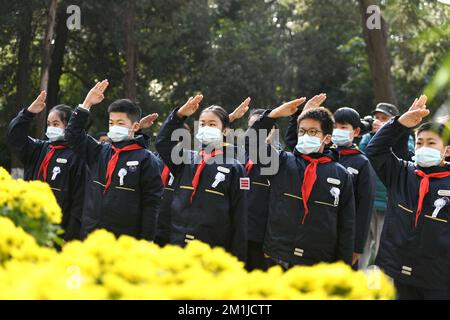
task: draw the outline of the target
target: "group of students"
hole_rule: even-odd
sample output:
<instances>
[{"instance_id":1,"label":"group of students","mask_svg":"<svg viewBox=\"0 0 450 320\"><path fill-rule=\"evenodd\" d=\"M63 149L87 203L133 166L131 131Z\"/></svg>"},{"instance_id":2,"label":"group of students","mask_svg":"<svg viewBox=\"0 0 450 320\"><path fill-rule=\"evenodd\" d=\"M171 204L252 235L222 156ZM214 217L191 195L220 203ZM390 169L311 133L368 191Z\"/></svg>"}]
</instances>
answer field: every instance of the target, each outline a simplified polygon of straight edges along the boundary
<instances>
[{"instance_id":1,"label":"group of students","mask_svg":"<svg viewBox=\"0 0 450 320\"><path fill-rule=\"evenodd\" d=\"M311 265L321 262L343 261L356 269L362 254L368 255L375 200L379 181L386 188L387 203L379 250L375 263L393 279L400 299L450 299L450 234L448 225L450 201L450 166L444 159L450 155L449 141L450 131L444 124L430 122L420 125L415 133L416 139L415 150L408 150L411 128L417 127L428 114L425 95L417 98L406 113L380 121L363 154L355 142L361 135L360 115L352 108L340 108L333 114L322 105L326 98L325 93L315 96L306 102L306 98L295 99L272 110L255 109L250 112L245 142L241 144L224 142L234 123L249 110L250 98L246 99L231 115L219 106L209 106L200 112L195 138L200 142L199 150L190 150L176 134L177 130L185 130L185 123L198 109L204 96L191 97L184 105L173 110L163 124L156 138L156 152L149 151L150 138L141 131L152 125L158 115L153 114L143 118L139 106L127 99L116 100L108 107L109 119L108 141L99 142L85 132L91 107L103 101L108 80L95 84L76 110L64 105L53 106L48 115L47 141L30 138L28 134L34 117L45 109L46 92L42 92L30 106L22 110L10 123L7 134L8 145L25 165L25 179L47 181L63 211L64 240L83 239L95 229L104 228L117 236L126 235L155 242L160 245L172 244L183 246L194 240L200 240L214 246L220 246L244 262L249 270L264 269L277 264L286 269L296 265ZM273 138L277 119L289 117L285 138L286 150ZM379 114L389 114L385 107L374 111ZM243 150L244 158L239 160L235 150ZM262 141L250 143L250 136ZM276 170L267 170L276 161ZM264 153L270 160L262 159Z\"/></svg>"}]
</instances>

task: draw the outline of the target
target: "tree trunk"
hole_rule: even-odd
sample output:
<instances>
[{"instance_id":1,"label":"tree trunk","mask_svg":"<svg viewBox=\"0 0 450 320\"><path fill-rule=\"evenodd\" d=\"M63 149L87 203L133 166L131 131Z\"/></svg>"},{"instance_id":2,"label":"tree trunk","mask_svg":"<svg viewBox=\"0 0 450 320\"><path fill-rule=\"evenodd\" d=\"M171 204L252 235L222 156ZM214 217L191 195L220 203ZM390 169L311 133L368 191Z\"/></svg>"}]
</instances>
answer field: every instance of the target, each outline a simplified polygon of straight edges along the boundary
<instances>
[{"instance_id":1,"label":"tree trunk","mask_svg":"<svg viewBox=\"0 0 450 320\"><path fill-rule=\"evenodd\" d=\"M363 32L368 58L373 85L374 94L376 103L385 102L396 104L396 100L391 72L391 63L388 46L388 27L386 22L380 12L381 28L379 29L369 29L366 24L371 14L367 12L367 8L372 5L379 5L378 1L372 0L359 0L362 22Z\"/></svg>"},{"instance_id":2,"label":"tree trunk","mask_svg":"<svg viewBox=\"0 0 450 320\"><path fill-rule=\"evenodd\" d=\"M68 37L68 29L66 25L66 21L69 15L66 12L64 7L59 10L56 27L56 35L54 47L53 52L51 58L51 63L49 73L48 89L47 98L47 106L51 108L52 107L60 103L59 100L59 89L60 91L59 81L62 73L62 69L64 60L64 56Z\"/></svg>"},{"instance_id":3,"label":"tree trunk","mask_svg":"<svg viewBox=\"0 0 450 320\"><path fill-rule=\"evenodd\" d=\"M125 57L126 59L126 66L124 83L125 93L125 97L130 99L134 101L136 100L136 74L137 56L136 43L134 35L135 29L136 2L135 0L128 0L125 15L125 29L126 51Z\"/></svg>"},{"instance_id":4,"label":"tree trunk","mask_svg":"<svg viewBox=\"0 0 450 320\"><path fill-rule=\"evenodd\" d=\"M32 11L29 7L25 6L24 10L20 13L23 14L23 24L17 29L19 30L18 37L19 41L18 52L17 83L16 105L12 112L12 116L14 116L23 108L27 106L27 97L30 79L30 52L31 42L33 37L32 32ZM23 178L23 166L18 157L11 153L11 171L14 178Z\"/></svg>"},{"instance_id":5,"label":"tree trunk","mask_svg":"<svg viewBox=\"0 0 450 320\"><path fill-rule=\"evenodd\" d=\"M49 75L50 66L51 62L52 46L52 42L54 35L56 20L57 0L49 0L49 6L47 18L47 23L46 30L43 42L42 51L41 77L40 86L40 91L44 90L48 91ZM36 116L36 128L35 137L43 139L46 126L47 108Z\"/></svg>"}]
</instances>

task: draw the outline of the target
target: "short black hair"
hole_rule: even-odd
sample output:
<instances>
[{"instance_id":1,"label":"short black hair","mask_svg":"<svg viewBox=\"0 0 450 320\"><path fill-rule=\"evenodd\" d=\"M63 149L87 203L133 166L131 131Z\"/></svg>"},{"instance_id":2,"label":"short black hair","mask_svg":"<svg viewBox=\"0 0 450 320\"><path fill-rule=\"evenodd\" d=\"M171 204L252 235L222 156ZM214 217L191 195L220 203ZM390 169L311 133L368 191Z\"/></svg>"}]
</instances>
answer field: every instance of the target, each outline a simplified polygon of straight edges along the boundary
<instances>
[{"instance_id":1,"label":"short black hair","mask_svg":"<svg viewBox=\"0 0 450 320\"><path fill-rule=\"evenodd\" d=\"M135 122L139 122L141 118L142 114L141 108L135 103L128 99L119 99L110 104L108 108L108 113L115 112L117 112L126 113L128 118L134 123Z\"/></svg>"},{"instance_id":2,"label":"short black hair","mask_svg":"<svg viewBox=\"0 0 450 320\"><path fill-rule=\"evenodd\" d=\"M314 109L307 111L299 116L297 120L298 127L300 123L300 122L306 119L311 119L320 122L322 131L324 135L331 134L332 134L334 127L334 120L333 115L330 110L329 110L325 108L317 108L319 109Z\"/></svg>"},{"instance_id":3,"label":"short black hair","mask_svg":"<svg viewBox=\"0 0 450 320\"><path fill-rule=\"evenodd\" d=\"M71 116L73 112L73 108L70 107L70 106L62 104L61 104L53 107L49 112L49 114L53 112L56 112L58 115L61 121L67 126L68 123Z\"/></svg>"},{"instance_id":4,"label":"short black hair","mask_svg":"<svg viewBox=\"0 0 450 320\"><path fill-rule=\"evenodd\" d=\"M334 119L335 123L345 124L349 124L355 129L359 127L361 127L361 122L359 113L354 109L352 108L346 107L342 107L335 111L334 115Z\"/></svg>"},{"instance_id":5,"label":"short black hair","mask_svg":"<svg viewBox=\"0 0 450 320\"><path fill-rule=\"evenodd\" d=\"M205 112L212 112L216 115L218 116L222 123L224 129L230 127L229 117L228 113L223 107L216 105L212 105L202 110L201 114Z\"/></svg>"},{"instance_id":6,"label":"short black hair","mask_svg":"<svg viewBox=\"0 0 450 320\"><path fill-rule=\"evenodd\" d=\"M421 124L416 130L416 135L417 135L424 131L430 131L436 133L443 141L444 145L450 145L450 128L444 124L436 122L428 122Z\"/></svg>"}]
</instances>

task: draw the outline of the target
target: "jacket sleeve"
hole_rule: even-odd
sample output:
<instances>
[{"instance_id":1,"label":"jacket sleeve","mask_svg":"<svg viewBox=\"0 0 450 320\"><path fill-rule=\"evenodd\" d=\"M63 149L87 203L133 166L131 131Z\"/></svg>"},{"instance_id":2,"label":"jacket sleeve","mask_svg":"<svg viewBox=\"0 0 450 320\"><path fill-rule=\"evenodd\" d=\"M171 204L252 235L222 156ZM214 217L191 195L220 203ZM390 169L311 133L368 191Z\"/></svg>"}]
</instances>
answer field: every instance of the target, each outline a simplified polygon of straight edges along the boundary
<instances>
[{"instance_id":1,"label":"jacket sleeve","mask_svg":"<svg viewBox=\"0 0 450 320\"><path fill-rule=\"evenodd\" d=\"M400 159L410 161L412 157L414 154L414 139L413 141L411 134L410 136L410 131L409 129L404 131L398 139L397 142L392 148L393 153ZM411 141L412 138L412 142Z\"/></svg>"},{"instance_id":2,"label":"jacket sleeve","mask_svg":"<svg viewBox=\"0 0 450 320\"><path fill-rule=\"evenodd\" d=\"M370 226L374 203L376 186L375 173L369 161L368 160L360 170L355 188L356 188L355 193L356 197L355 202L355 210L356 214L355 218L356 222L355 239L355 245L354 252L358 253L362 253L366 242Z\"/></svg>"},{"instance_id":3,"label":"jacket sleeve","mask_svg":"<svg viewBox=\"0 0 450 320\"><path fill-rule=\"evenodd\" d=\"M156 149L163 161L169 168L171 172L175 177L184 164L183 163L175 163L172 158L172 152L179 151L179 156L184 158L185 152L178 140L172 140L172 135L175 130L183 128L183 124L187 117L179 118L176 113L178 110L178 108L172 112L163 124L157 136L156 141Z\"/></svg>"},{"instance_id":4,"label":"jacket sleeve","mask_svg":"<svg viewBox=\"0 0 450 320\"><path fill-rule=\"evenodd\" d=\"M87 176L86 166L85 162L78 158L73 165L71 169L70 189L70 214L68 226L66 228L64 237L66 241L76 239L80 239L81 221L84 204L84 199L86 183L86 174Z\"/></svg>"},{"instance_id":5,"label":"jacket sleeve","mask_svg":"<svg viewBox=\"0 0 450 320\"><path fill-rule=\"evenodd\" d=\"M338 239L337 256L338 260L341 260L350 265L352 261L352 256L354 251L355 237L355 203L353 191L353 182L350 174L346 174L346 178L344 186L341 191L342 195L339 201L338 222Z\"/></svg>"},{"instance_id":6,"label":"jacket sleeve","mask_svg":"<svg viewBox=\"0 0 450 320\"><path fill-rule=\"evenodd\" d=\"M168 197L170 191L163 189L163 196L157 221L157 224L155 236L155 241L157 244L162 246L169 243L170 237L170 227L171 221L170 208L167 208L168 204L166 197ZM161 174L164 168L164 164L161 158L158 153L154 152L153 154L158 162L159 171Z\"/></svg>"},{"instance_id":7,"label":"jacket sleeve","mask_svg":"<svg viewBox=\"0 0 450 320\"><path fill-rule=\"evenodd\" d=\"M276 174L281 163L285 157L285 152L277 150L276 148L268 144L261 138L265 136L259 133L264 130L270 131L276 122L276 119L267 117L271 110L266 110L254 123L249 129L245 142L246 153L250 159L261 167L261 174L264 175L272 176ZM275 162L279 163L277 166ZM265 155L263 151L263 150L265 150Z\"/></svg>"},{"instance_id":8,"label":"jacket sleeve","mask_svg":"<svg viewBox=\"0 0 450 320\"><path fill-rule=\"evenodd\" d=\"M230 199L231 206L230 207L231 212L230 213L232 224L231 252L241 261L246 262L247 256L247 244L248 238L247 234L248 230L247 225L247 218L246 191L240 189L240 178L244 178L245 176L244 168L240 165L236 165L233 177L231 182Z\"/></svg>"},{"instance_id":9,"label":"jacket sleeve","mask_svg":"<svg viewBox=\"0 0 450 320\"><path fill-rule=\"evenodd\" d=\"M294 150L297 143L298 137L298 135L297 120L301 112L299 110L289 118L288 126L285 135L285 141L287 148L288 146L289 151L293 151Z\"/></svg>"},{"instance_id":10,"label":"jacket sleeve","mask_svg":"<svg viewBox=\"0 0 450 320\"><path fill-rule=\"evenodd\" d=\"M150 241L154 241L154 240L163 191L163 186L157 160L153 154L149 151L145 151L149 154L147 158L143 163L140 182L141 184L140 188L142 193L141 195L142 217L142 221L141 238Z\"/></svg>"},{"instance_id":11,"label":"jacket sleeve","mask_svg":"<svg viewBox=\"0 0 450 320\"><path fill-rule=\"evenodd\" d=\"M27 109L23 109L10 123L7 128L6 143L14 154L19 157L19 158L24 165L37 161L40 152L45 142L44 140L34 139L28 136L31 124L36 114L30 113Z\"/></svg>"},{"instance_id":12,"label":"jacket sleeve","mask_svg":"<svg viewBox=\"0 0 450 320\"><path fill-rule=\"evenodd\" d=\"M90 112L88 110L78 107L77 107L73 113L70 119L67 127L65 131L65 138L70 146L77 155L79 157L87 163L88 167L97 161L102 148L102 145L96 140L92 137L88 135L85 130L89 117Z\"/></svg>"},{"instance_id":13,"label":"jacket sleeve","mask_svg":"<svg viewBox=\"0 0 450 320\"><path fill-rule=\"evenodd\" d=\"M404 137L405 132L409 132L409 128L402 126L398 121L398 117L396 117L382 127L370 141L367 147L367 155L375 171L382 182L388 188L396 184L401 174L408 166L408 162L398 158L391 149L400 141L398 140Z\"/></svg>"}]
</instances>

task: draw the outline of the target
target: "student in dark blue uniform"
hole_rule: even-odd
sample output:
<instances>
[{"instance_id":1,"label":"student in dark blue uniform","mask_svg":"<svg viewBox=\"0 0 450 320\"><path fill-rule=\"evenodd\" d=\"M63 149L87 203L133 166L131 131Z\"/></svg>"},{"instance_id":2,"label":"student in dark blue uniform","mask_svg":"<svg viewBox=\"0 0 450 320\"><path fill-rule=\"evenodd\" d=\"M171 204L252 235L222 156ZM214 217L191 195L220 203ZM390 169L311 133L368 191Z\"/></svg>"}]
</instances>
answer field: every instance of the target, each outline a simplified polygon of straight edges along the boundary
<instances>
[{"instance_id":1,"label":"student in dark blue uniform","mask_svg":"<svg viewBox=\"0 0 450 320\"><path fill-rule=\"evenodd\" d=\"M344 167L338 163L339 156L336 150L324 148L330 143L334 124L332 115L327 109L319 108L321 96L316 96L308 102L298 120L298 142L293 153L283 151L279 152L269 148L272 153L272 163L277 160L279 164L278 170L273 167L273 174L269 176L271 188L268 220L264 243L264 252L269 258L272 264L278 264L286 268L296 265L312 265L316 263L342 261L351 264L354 247L354 226L355 212L352 180L350 175ZM270 130L278 118L290 116L295 113L297 109L306 99L302 98L287 103L271 111L266 111L251 127L256 130Z\"/></svg>"},{"instance_id":2,"label":"student in dark blue uniform","mask_svg":"<svg viewBox=\"0 0 450 320\"><path fill-rule=\"evenodd\" d=\"M77 154L85 159L90 171L90 176L92 180L87 182L87 187L91 190L87 194L89 212L83 215L81 236L84 237L95 229L103 228L119 236L124 234L132 236L138 239L154 240L156 226L163 188L157 160L153 154L147 149L148 139L141 136L135 136L135 132L139 130L139 122L141 115L141 109L129 100L124 99L113 102L108 108L109 118L109 129L108 136L112 140L112 144L101 143L86 134L84 129L88 120L91 107L104 99L103 94L109 83L105 80L95 85L88 94L83 104L74 111L66 131L67 140Z\"/></svg>"},{"instance_id":3,"label":"student in dark blue uniform","mask_svg":"<svg viewBox=\"0 0 450 320\"><path fill-rule=\"evenodd\" d=\"M246 175L249 179L250 183L247 192L248 228L248 249L246 265L247 270L251 271L256 269L265 270L269 267L263 252L263 244L267 222L270 192L270 183L268 177L261 175L261 168L259 163L253 161L249 158L248 149L248 141L244 141L243 145L237 146L245 149L245 159L243 159ZM247 98L242 104L233 111L229 118L231 123L242 117L249 109L250 98ZM249 115L247 123L249 129L257 119L264 113L265 109L252 109ZM271 134L269 133L265 139L267 143L271 143Z\"/></svg>"},{"instance_id":4,"label":"student in dark blue uniform","mask_svg":"<svg viewBox=\"0 0 450 320\"><path fill-rule=\"evenodd\" d=\"M63 215L61 226L64 230L63 239L67 241L79 238L84 195L86 167L84 161L75 155L72 149L68 147L64 135L66 127L73 110L69 106L59 105L52 108L49 112L47 120L47 130L46 134L49 140L34 139L28 136L31 124L36 115L44 110L45 106L46 92L42 91L35 101L27 108L23 109L10 123L7 132L7 143L16 156L21 160L24 166L24 180L42 180L49 184L62 210Z\"/></svg>"},{"instance_id":5,"label":"student in dark blue uniform","mask_svg":"<svg viewBox=\"0 0 450 320\"><path fill-rule=\"evenodd\" d=\"M247 269L250 271L257 269L266 270L268 266L267 260L264 255L263 246L268 216L270 193L270 182L267 176L261 176L261 168L259 164L252 161L247 155L245 167L247 176L250 178L250 190L248 190L248 196L247 200L248 206L248 248ZM259 117L266 110L262 109L257 109L251 111L248 121L248 127L250 128Z\"/></svg>"},{"instance_id":6,"label":"student in dark blue uniform","mask_svg":"<svg viewBox=\"0 0 450 320\"><path fill-rule=\"evenodd\" d=\"M363 252L368 235L373 208L375 193L375 173L369 161L353 142L354 138L358 136L360 131L360 117L356 110L349 108L340 108L334 113L335 123L335 128L333 131L332 141L335 145L339 154L339 161L352 175L354 185L355 205L355 249L352 260L352 264L356 269L356 263ZM301 112L298 110L294 115L290 117L285 139L288 146L293 151L296 143L297 119ZM326 99L326 95L319 95L321 104Z\"/></svg>"},{"instance_id":7,"label":"student in dark blue uniform","mask_svg":"<svg viewBox=\"0 0 450 320\"><path fill-rule=\"evenodd\" d=\"M197 95L180 108L175 109L164 123L157 137L156 148L164 161L177 181L177 186L173 195L171 210L171 222L170 243L183 246L188 242L195 239L200 240L213 246L221 246L244 262L247 255L247 213L245 200L246 196L242 189L248 181L245 175L243 166L234 158L234 147L229 150L225 148L223 143L224 135L229 124L228 114L223 108L216 106L208 107L201 112L199 120L200 124L196 137L202 144L200 152L196 152L183 149L179 141L179 137L172 139L172 134L178 129L186 133L183 127L184 121L196 111L203 96ZM174 155L180 155L181 159L175 159Z\"/></svg>"},{"instance_id":8,"label":"student in dark blue uniform","mask_svg":"<svg viewBox=\"0 0 450 320\"><path fill-rule=\"evenodd\" d=\"M170 242L170 222L171 220L170 209L172 202L174 187L174 176L170 172L168 166L164 164L163 160L157 152L152 152L157 160L159 169L161 174L161 178L164 189L162 197L155 235L154 242L160 246L164 246ZM150 128L159 116L157 113L153 113L142 118L139 123L140 130L142 130ZM150 145L150 138L144 134L143 136L148 139Z\"/></svg>"},{"instance_id":9,"label":"student in dark blue uniform","mask_svg":"<svg viewBox=\"0 0 450 320\"><path fill-rule=\"evenodd\" d=\"M267 223L269 199L270 187L270 183L267 176L260 176L261 169L259 164L254 162L249 157L248 150L248 141L241 141L237 138L237 147L245 151L243 160L246 175L249 179L249 187L247 192L248 232L248 245L246 267L249 272L255 269L264 270L268 268L267 260L264 256L262 247ZM250 98L246 98L229 116L229 120L231 125L237 120L243 117L249 109ZM263 109L253 109L250 113L247 122L249 129L253 124L265 110ZM272 130L264 140L270 144Z\"/></svg>"},{"instance_id":10,"label":"student in dark blue uniform","mask_svg":"<svg viewBox=\"0 0 450 320\"><path fill-rule=\"evenodd\" d=\"M355 137L359 136L361 123L359 114L354 108L339 108L334 114L335 126L332 137L332 141L335 145L340 157L339 161L352 175L354 185L355 207L355 246L351 265L355 266L359 257L363 252L366 242L369 230L375 197L376 182L375 177L375 173L368 159L358 148L353 142Z\"/></svg>"},{"instance_id":11,"label":"student in dark blue uniform","mask_svg":"<svg viewBox=\"0 0 450 320\"><path fill-rule=\"evenodd\" d=\"M399 117L395 117L378 131L367 147L367 154L376 172L387 188L389 194L386 215L376 262L394 281L399 299L450 299L450 231L448 221L450 217L450 165L443 160L450 155L449 137L450 129L444 125L435 123L423 123L416 131L415 163L397 158L391 150L410 129L417 126L429 112L426 107L426 95L416 99L408 111Z\"/></svg>"}]
</instances>

